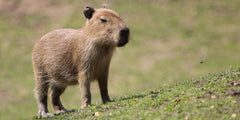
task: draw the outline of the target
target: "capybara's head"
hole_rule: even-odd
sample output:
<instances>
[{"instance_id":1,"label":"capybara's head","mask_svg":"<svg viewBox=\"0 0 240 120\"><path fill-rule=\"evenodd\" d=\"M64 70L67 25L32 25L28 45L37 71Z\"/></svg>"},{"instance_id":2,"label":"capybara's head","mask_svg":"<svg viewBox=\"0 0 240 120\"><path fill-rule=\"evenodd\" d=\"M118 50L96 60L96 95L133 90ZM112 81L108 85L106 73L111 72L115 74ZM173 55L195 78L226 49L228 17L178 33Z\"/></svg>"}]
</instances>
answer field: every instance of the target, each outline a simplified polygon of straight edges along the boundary
<instances>
[{"instance_id":1,"label":"capybara's head","mask_svg":"<svg viewBox=\"0 0 240 120\"><path fill-rule=\"evenodd\" d=\"M96 42L94 42L100 45L115 46L121 47L128 43L129 39L129 29L126 24L121 18L118 13L106 8L106 7L98 9L95 9L87 6L83 12L87 20L85 24L85 29L89 30L88 31L88 35L89 35L93 38L95 38Z\"/></svg>"}]
</instances>

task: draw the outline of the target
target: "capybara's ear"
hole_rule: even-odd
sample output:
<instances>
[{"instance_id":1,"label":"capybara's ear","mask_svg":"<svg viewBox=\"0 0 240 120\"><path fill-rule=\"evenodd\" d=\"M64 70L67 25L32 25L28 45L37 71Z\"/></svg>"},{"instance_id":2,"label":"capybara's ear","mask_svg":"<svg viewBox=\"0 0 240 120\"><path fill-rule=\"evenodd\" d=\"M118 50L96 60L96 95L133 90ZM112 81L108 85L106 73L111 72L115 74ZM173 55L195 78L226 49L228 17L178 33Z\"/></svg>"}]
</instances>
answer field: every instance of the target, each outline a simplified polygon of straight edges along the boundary
<instances>
[{"instance_id":1,"label":"capybara's ear","mask_svg":"<svg viewBox=\"0 0 240 120\"><path fill-rule=\"evenodd\" d=\"M87 19L91 19L93 14L95 11L95 9L91 7L87 6L86 7L83 12L85 16Z\"/></svg>"},{"instance_id":2,"label":"capybara's ear","mask_svg":"<svg viewBox=\"0 0 240 120\"><path fill-rule=\"evenodd\" d=\"M103 4L103 8L107 8L106 9L108 8L107 4Z\"/></svg>"}]
</instances>

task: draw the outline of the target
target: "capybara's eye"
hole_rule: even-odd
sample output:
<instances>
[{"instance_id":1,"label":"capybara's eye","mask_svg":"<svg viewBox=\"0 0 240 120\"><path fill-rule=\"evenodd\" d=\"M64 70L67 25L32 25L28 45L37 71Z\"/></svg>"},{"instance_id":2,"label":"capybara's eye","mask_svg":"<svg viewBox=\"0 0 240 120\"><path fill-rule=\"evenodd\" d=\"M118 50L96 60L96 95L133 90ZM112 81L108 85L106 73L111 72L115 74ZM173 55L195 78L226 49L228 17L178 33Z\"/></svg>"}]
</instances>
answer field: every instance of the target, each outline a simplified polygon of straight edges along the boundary
<instances>
[{"instance_id":1,"label":"capybara's eye","mask_svg":"<svg viewBox=\"0 0 240 120\"><path fill-rule=\"evenodd\" d=\"M107 20L102 18L100 18L100 21L104 23L108 21Z\"/></svg>"}]
</instances>

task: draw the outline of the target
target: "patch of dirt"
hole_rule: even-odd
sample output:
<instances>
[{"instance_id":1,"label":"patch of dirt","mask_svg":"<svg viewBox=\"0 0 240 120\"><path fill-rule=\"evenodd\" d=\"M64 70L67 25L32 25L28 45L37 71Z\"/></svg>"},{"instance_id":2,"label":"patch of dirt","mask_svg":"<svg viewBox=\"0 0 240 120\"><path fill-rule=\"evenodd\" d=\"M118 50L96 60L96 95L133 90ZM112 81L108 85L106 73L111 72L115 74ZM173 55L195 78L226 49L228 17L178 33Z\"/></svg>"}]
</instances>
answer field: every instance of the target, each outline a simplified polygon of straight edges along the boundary
<instances>
[{"instance_id":1,"label":"patch of dirt","mask_svg":"<svg viewBox=\"0 0 240 120\"><path fill-rule=\"evenodd\" d=\"M199 81L195 81L193 84L193 85L200 86L206 85L207 84Z\"/></svg>"},{"instance_id":2,"label":"patch of dirt","mask_svg":"<svg viewBox=\"0 0 240 120\"><path fill-rule=\"evenodd\" d=\"M176 99L174 102L175 105L182 101L182 99Z\"/></svg>"},{"instance_id":3,"label":"patch of dirt","mask_svg":"<svg viewBox=\"0 0 240 120\"><path fill-rule=\"evenodd\" d=\"M240 86L240 80L238 80L234 81L228 82L228 85L231 86Z\"/></svg>"},{"instance_id":4,"label":"patch of dirt","mask_svg":"<svg viewBox=\"0 0 240 120\"><path fill-rule=\"evenodd\" d=\"M240 96L240 90L230 90L228 91L227 92L228 96Z\"/></svg>"},{"instance_id":5,"label":"patch of dirt","mask_svg":"<svg viewBox=\"0 0 240 120\"><path fill-rule=\"evenodd\" d=\"M33 30L33 31L37 31L38 35L30 37L23 37L21 36L17 39L19 43L24 43L23 45L19 45L25 47L19 49L27 49L29 48L25 46L30 45L30 48L41 36L39 35L42 35L46 33L46 29L55 28L59 28L63 26L65 18L66 18L73 13L76 7L68 3L70 1L63 1L63 0L52 3L56 0L52 0L44 1L36 0L0 0L0 18L6 19L9 25L14 27L16 26ZM2 42L5 43L8 41L12 41L11 36L7 35L5 37L6 40ZM32 43L30 44L26 44L25 43ZM78 8L81 9L83 8Z\"/></svg>"},{"instance_id":6,"label":"patch of dirt","mask_svg":"<svg viewBox=\"0 0 240 120\"><path fill-rule=\"evenodd\" d=\"M202 82L200 81L196 81L192 84L194 85L199 86L201 86L212 83L216 82L220 79L213 79L215 80L210 80L206 82L204 81Z\"/></svg>"},{"instance_id":7,"label":"patch of dirt","mask_svg":"<svg viewBox=\"0 0 240 120\"><path fill-rule=\"evenodd\" d=\"M0 11L10 14L13 18L14 17L20 18L26 15L40 13L48 14L47 15L56 17L58 16L62 16L68 12L68 9L66 9L67 6L70 7L70 6L62 2L60 2L57 6L48 1L30 0L0 0Z\"/></svg>"},{"instance_id":8,"label":"patch of dirt","mask_svg":"<svg viewBox=\"0 0 240 120\"><path fill-rule=\"evenodd\" d=\"M41 22L45 21L54 22L54 27L58 27L62 26L61 20L70 14L74 11L74 6L72 6L66 2L61 2L59 1L58 3L52 4L51 1L28 0L27 0L0 0L0 15L3 16L5 15L11 18L9 22L11 22L11 24L16 25L23 24L22 22L27 20L24 19L28 19L32 17L35 18L39 17L43 19L41 19L33 25L30 24L32 23L26 22L28 23L23 23L29 26L35 30L41 30L46 27L44 27Z\"/></svg>"}]
</instances>

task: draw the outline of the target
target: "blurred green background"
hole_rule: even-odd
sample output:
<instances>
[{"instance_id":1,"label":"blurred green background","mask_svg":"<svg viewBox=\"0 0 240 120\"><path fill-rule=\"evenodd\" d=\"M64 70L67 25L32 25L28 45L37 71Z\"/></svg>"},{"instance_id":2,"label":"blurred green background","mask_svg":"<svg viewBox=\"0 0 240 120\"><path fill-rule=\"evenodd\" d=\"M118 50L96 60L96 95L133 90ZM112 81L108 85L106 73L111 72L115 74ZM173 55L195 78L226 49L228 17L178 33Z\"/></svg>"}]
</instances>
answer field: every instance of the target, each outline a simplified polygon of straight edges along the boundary
<instances>
[{"instance_id":1,"label":"blurred green background","mask_svg":"<svg viewBox=\"0 0 240 120\"><path fill-rule=\"evenodd\" d=\"M107 4L109 8L119 13L128 25L131 31L131 36L130 43L124 47L118 49L112 60L109 78L109 90L111 98L148 89L161 87L167 84L171 84L211 73L219 72L232 66L240 66L240 0L131 0L45 0L0 0L0 119L23 119L30 118L37 114L37 105L35 100L33 91L34 87L34 79L31 58L31 51L35 43L45 34L55 29L64 28L80 28L85 21L82 11L86 5L96 8L101 8L103 3ZM62 97L63 103L68 109L73 109L80 108L80 91L78 86L68 88ZM101 102L98 87L96 81L91 85L93 103ZM49 104L50 111L53 112L51 105Z\"/></svg>"}]
</instances>

